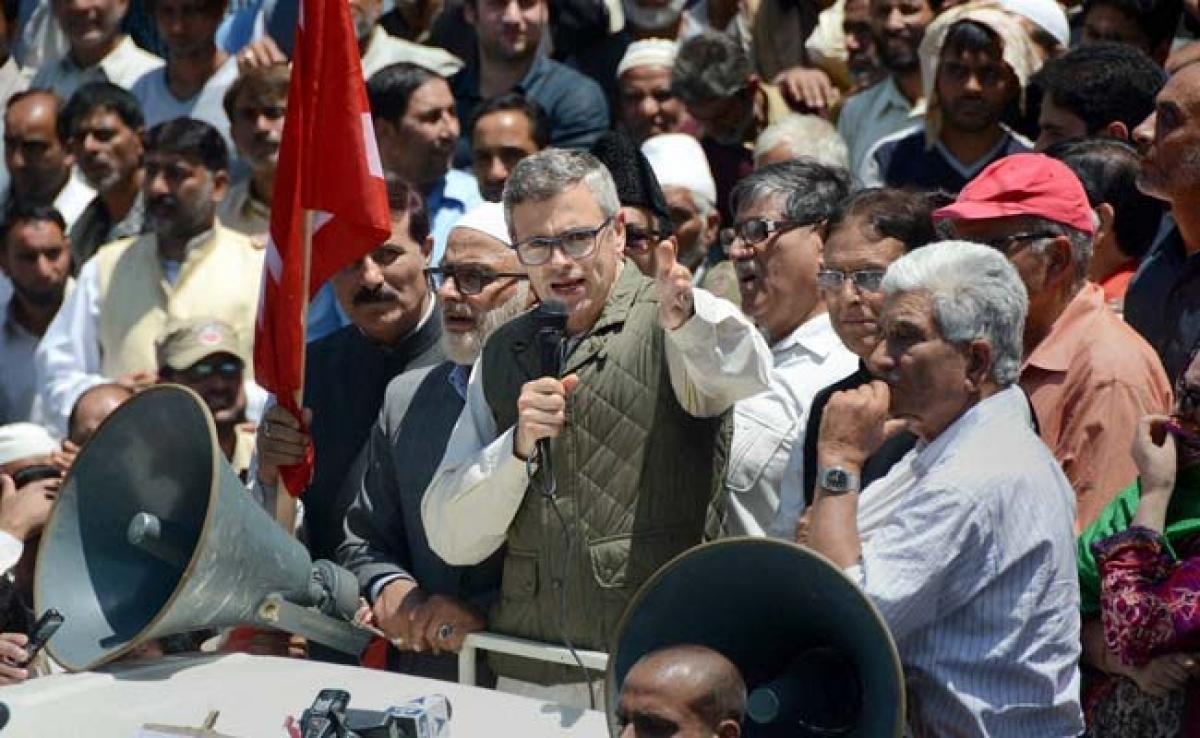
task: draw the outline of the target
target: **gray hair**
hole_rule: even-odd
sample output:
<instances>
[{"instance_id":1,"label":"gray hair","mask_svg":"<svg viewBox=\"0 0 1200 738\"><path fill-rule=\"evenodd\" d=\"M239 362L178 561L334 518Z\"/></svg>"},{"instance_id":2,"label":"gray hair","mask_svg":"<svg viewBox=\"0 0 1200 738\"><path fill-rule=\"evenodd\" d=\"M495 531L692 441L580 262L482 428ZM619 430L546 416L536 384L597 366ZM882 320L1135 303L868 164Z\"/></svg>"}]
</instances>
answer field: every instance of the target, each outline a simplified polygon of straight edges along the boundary
<instances>
[{"instance_id":1,"label":"gray hair","mask_svg":"<svg viewBox=\"0 0 1200 738\"><path fill-rule=\"evenodd\" d=\"M687 40L680 45L672 70L670 87L673 94L685 104L698 104L735 95L746 87L753 72L749 58L738 43L727 34L711 32L702 33Z\"/></svg>"},{"instance_id":2,"label":"gray hair","mask_svg":"<svg viewBox=\"0 0 1200 738\"><path fill-rule=\"evenodd\" d=\"M730 195L731 208L735 215L744 207L768 197L783 199L783 217L798 220L806 220L811 218L826 219L832 216L849 193L849 179L846 170L828 166L811 159L802 158L775 163L754 171L735 186Z\"/></svg>"},{"instance_id":3,"label":"gray hair","mask_svg":"<svg viewBox=\"0 0 1200 738\"><path fill-rule=\"evenodd\" d=\"M549 148L522 159L514 168L504 187L502 198L506 220L513 240L517 241L517 235L513 231L513 212L516 206L528 201L546 201L581 183L586 185L606 218L614 217L620 211L620 204L616 188L609 170L594 156L586 152Z\"/></svg>"},{"instance_id":4,"label":"gray hair","mask_svg":"<svg viewBox=\"0 0 1200 738\"><path fill-rule=\"evenodd\" d=\"M1075 283L1081 285L1088 279L1090 264L1093 252L1094 236L1078 229L1040 216L1022 216L1027 218L1033 231L1049 233L1067 238L1070 243L1074 268ZM944 220L937 223L936 229L939 235L948 239L958 238L953 220ZM1040 253L1044 253L1046 244L1045 240L1039 240L1032 245ZM1098 227L1099 219L1093 210L1091 216L1094 228Z\"/></svg>"},{"instance_id":5,"label":"gray hair","mask_svg":"<svg viewBox=\"0 0 1200 738\"><path fill-rule=\"evenodd\" d=\"M847 146L833 125L818 116L792 113L767 127L759 136L755 143L753 155L755 161L780 145L786 146L792 158L808 157L827 166L848 169L849 157Z\"/></svg>"},{"instance_id":6,"label":"gray hair","mask_svg":"<svg viewBox=\"0 0 1200 738\"><path fill-rule=\"evenodd\" d=\"M944 340L958 344L984 338L992 345L993 353L990 375L999 386L1006 387L1017 381L1023 350L1023 335L1028 303L1025 287L1017 271L1003 255L993 248L965 241L942 241L910 252L889 266L881 287L886 297L899 293L924 292L931 297L934 319Z\"/></svg>"}]
</instances>

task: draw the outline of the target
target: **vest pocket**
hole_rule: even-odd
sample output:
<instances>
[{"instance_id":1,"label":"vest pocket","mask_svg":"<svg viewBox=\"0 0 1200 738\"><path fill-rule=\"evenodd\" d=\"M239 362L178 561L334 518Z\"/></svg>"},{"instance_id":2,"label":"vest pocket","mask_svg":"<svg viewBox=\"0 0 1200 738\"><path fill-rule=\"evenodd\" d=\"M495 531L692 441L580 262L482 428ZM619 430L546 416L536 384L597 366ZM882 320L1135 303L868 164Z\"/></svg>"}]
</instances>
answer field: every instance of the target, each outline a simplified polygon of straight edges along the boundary
<instances>
[{"instance_id":1,"label":"vest pocket","mask_svg":"<svg viewBox=\"0 0 1200 738\"><path fill-rule=\"evenodd\" d=\"M532 600L538 591L538 562L536 552L521 552L508 549L504 559L502 581L502 594L504 598L515 600Z\"/></svg>"},{"instance_id":2,"label":"vest pocket","mask_svg":"<svg viewBox=\"0 0 1200 738\"><path fill-rule=\"evenodd\" d=\"M615 590L639 586L662 565L687 548L700 542L699 532L689 536L687 530L678 526L669 526L628 534L622 534L594 539L588 543L588 551L594 580L601 590Z\"/></svg>"}]
</instances>

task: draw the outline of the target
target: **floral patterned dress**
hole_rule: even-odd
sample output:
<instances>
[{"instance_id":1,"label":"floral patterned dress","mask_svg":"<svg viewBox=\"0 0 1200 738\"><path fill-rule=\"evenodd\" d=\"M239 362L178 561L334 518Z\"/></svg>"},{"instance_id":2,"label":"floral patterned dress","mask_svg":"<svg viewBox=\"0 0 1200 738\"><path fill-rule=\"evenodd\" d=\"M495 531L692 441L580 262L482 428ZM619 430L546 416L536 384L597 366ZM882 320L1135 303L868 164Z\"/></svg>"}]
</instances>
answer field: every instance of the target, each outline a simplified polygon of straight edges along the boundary
<instances>
[{"instance_id":1,"label":"floral patterned dress","mask_svg":"<svg viewBox=\"0 0 1200 738\"><path fill-rule=\"evenodd\" d=\"M1177 652L1200 653L1200 534L1174 541L1171 547L1162 535L1144 527L1134 526L1092 544L1100 576L1100 611L1107 647L1127 665L1140 666L1157 656ZM1092 736L1125 735L1152 738L1159 736L1200 738L1200 684L1194 681L1182 692L1159 699L1144 694L1126 679L1109 678L1094 680L1085 696Z\"/></svg>"}]
</instances>

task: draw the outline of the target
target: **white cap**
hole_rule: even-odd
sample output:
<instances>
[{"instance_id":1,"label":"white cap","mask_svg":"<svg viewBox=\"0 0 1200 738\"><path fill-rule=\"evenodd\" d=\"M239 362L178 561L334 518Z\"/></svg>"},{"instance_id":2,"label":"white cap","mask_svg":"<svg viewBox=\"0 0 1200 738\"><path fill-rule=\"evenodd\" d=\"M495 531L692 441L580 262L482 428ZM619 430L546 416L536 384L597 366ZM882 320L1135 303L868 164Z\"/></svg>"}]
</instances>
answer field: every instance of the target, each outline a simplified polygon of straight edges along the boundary
<instances>
[{"instance_id":1,"label":"white cap","mask_svg":"<svg viewBox=\"0 0 1200 738\"><path fill-rule=\"evenodd\" d=\"M698 141L688 134L669 133L651 137L642 144L641 150L648 160L661 187L676 186L686 188L713 207L717 204L716 187L706 155Z\"/></svg>"},{"instance_id":2,"label":"white cap","mask_svg":"<svg viewBox=\"0 0 1200 738\"><path fill-rule=\"evenodd\" d=\"M657 38L651 38L634 42L629 45L616 70L617 78L629 69L641 66L657 66L669 69L673 67L679 45L673 40Z\"/></svg>"},{"instance_id":3,"label":"white cap","mask_svg":"<svg viewBox=\"0 0 1200 738\"><path fill-rule=\"evenodd\" d=\"M1065 48L1070 46L1070 27L1066 13L1056 0L1001 0L1001 5L1010 12L1028 19L1052 36Z\"/></svg>"},{"instance_id":4,"label":"white cap","mask_svg":"<svg viewBox=\"0 0 1200 738\"><path fill-rule=\"evenodd\" d=\"M503 205L495 202L484 202L466 213L457 221L451 229L451 233L455 230L461 228L471 229L485 234L500 241L504 246L512 247L511 238L506 223Z\"/></svg>"},{"instance_id":5,"label":"white cap","mask_svg":"<svg viewBox=\"0 0 1200 738\"><path fill-rule=\"evenodd\" d=\"M46 429L39 425L25 422L0 425L0 465L4 465L27 458L48 454L59 450L59 446Z\"/></svg>"}]
</instances>

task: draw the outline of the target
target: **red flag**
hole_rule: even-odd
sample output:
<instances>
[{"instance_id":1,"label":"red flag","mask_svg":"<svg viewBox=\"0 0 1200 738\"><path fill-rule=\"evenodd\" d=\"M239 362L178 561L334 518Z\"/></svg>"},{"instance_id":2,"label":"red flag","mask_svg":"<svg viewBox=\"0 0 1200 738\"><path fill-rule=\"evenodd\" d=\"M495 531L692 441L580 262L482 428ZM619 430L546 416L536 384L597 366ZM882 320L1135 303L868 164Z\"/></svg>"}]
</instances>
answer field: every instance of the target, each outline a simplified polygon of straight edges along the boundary
<instances>
[{"instance_id":1,"label":"red flag","mask_svg":"<svg viewBox=\"0 0 1200 738\"><path fill-rule=\"evenodd\" d=\"M371 251L391 235L386 189L363 79L358 46L346 0L301 0L285 121L272 203L270 227L254 350L256 381L276 395L278 403L299 418L304 371L305 317L308 301L335 272ZM313 459L311 444L304 463L281 469L284 485L295 496L311 482Z\"/></svg>"}]
</instances>

